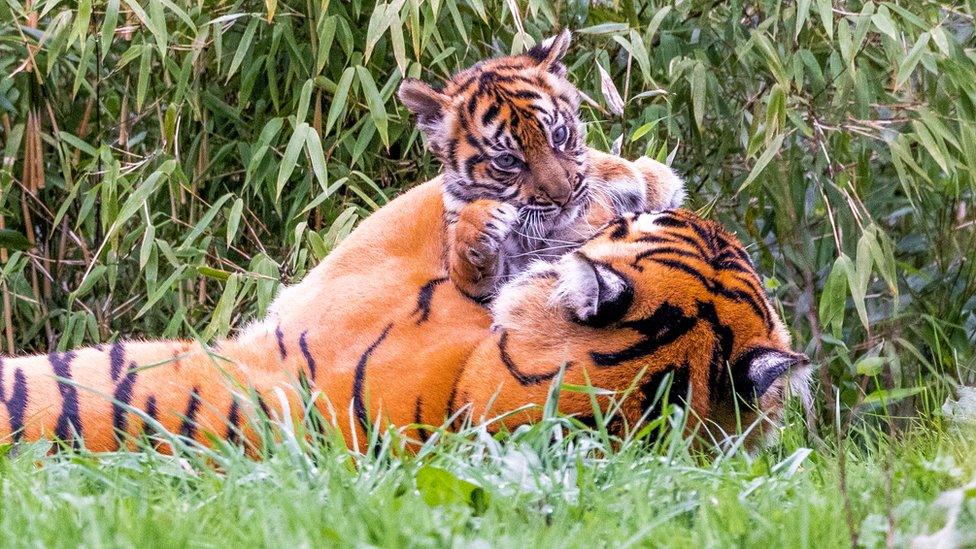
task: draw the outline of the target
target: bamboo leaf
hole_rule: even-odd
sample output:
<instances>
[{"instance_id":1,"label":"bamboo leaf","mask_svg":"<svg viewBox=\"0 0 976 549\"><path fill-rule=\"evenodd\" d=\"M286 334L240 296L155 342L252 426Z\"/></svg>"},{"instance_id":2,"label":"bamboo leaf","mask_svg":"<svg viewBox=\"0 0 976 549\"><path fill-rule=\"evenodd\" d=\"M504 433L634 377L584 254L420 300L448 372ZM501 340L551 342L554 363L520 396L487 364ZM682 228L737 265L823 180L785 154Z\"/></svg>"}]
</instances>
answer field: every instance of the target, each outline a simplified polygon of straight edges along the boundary
<instances>
[{"instance_id":1,"label":"bamboo leaf","mask_svg":"<svg viewBox=\"0 0 976 549\"><path fill-rule=\"evenodd\" d=\"M236 50L227 74L226 81L230 81L230 79L236 72L248 52L256 31L259 20L253 17L248 24L240 41Z\"/></svg>"},{"instance_id":2,"label":"bamboo leaf","mask_svg":"<svg viewBox=\"0 0 976 549\"><path fill-rule=\"evenodd\" d=\"M328 135L347 105L348 98L356 71L354 67L347 67L344 71L336 87L336 90L328 114L324 135Z\"/></svg>"},{"instance_id":3,"label":"bamboo leaf","mask_svg":"<svg viewBox=\"0 0 976 549\"><path fill-rule=\"evenodd\" d=\"M357 66L356 69L359 81L368 105L372 121L378 131L385 146L388 148L390 144L388 132L388 117L385 107L385 103L378 90L372 76L366 68L362 66Z\"/></svg>"},{"instance_id":4,"label":"bamboo leaf","mask_svg":"<svg viewBox=\"0 0 976 549\"><path fill-rule=\"evenodd\" d=\"M296 113L296 122L300 123L306 121L313 88L314 84L313 79L308 79L303 86L300 92L299 103Z\"/></svg>"},{"instance_id":5,"label":"bamboo leaf","mask_svg":"<svg viewBox=\"0 0 976 549\"><path fill-rule=\"evenodd\" d=\"M796 6L796 19L794 31L794 41L798 38L801 31L808 17L811 3L811 0L798 0Z\"/></svg>"},{"instance_id":6,"label":"bamboo leaf","mask_svg":"<svg viewBox=\"0 0 976 549\"><path fill-rule=\"evenodd\" d=\"M907 81L914 71L924 52L929 40L930 34L926 32L921 34L913 46L899 65L896 78L896 84L899 88Z\"/></svg>"},{"instance_id":7,"label":"bamboo leaf","mask_svg":"<svg viewBox=\"0 0 976 549\"><path fill-rule=\"evenodd\" d=\"M101 60L104 60L109 51L111 45L113 41L117 25L119 8L119 0L107 0L107 1L100 31L100 38Z\"/></svg>"},{"instance_id":8,"label":"bamboo leaf","mask_svg":"<svg viewBox=\"0 0 976 549\"><path fill-rule=\"evenodd\" d=\"M318 49L316 57L315 75L321 74L323 69L328 63L332 55L331 49L332 47L336 29L336 16L330 16L325 18L323 24L319 25L318 40Z\"/></svg>"},{"instance_id":9,"label":"bamboo leaf","mask_svg":"<svg viewBox=\"0 0 976 549\"><path fill-rule=\"evenodd\" d=\"M276 181L275 196L276 201L280 199L281 193L286 183L296 167L299 156L306 141L308 132L310 128L308 124L303 122L299 124L293 133L285 150L279 169Z\"/></svg>"},{"instance_id":10,"label":"bamboo leaf","mask_svg":"<svg viewBox=\"0 0 976 549\"><path fill-rule=\"evenodd\" d=\"M783 133L773 138L771 143L759 158L744 182L739 187L736 194L740 193L752 183L762 172L769 163L778 153L786 136Z\"/></svg>"},{"instance_id":11,"label":"bamboo leaf","mask_svg":"<svg viewBox=\"0 0 976 549\"><path fill-rule=\"evenodd\" d=\"M694 119L700 131L703 127L704 113L705 109L706 87L707 82L706 71L703 63L699 62L693 67L691 78L691 87L692 103L694 114Z\"/></svg>"},{"instance_id":12,"label":"bamboo leaf","mask_svg":"<svg viewBox=\"0 0 976 549\"><path fill-rule=\"evenodd\" d=\"M232 245L236 237L242 216L244 207L244 202L242 198L237 198L234 203L228 215L226 234L226 243L228 247Z\"/></svg>"},{"instance_id":13,"label":"bamboo leaf","mask_svg":"<svg viewBox=\"0 0 976 549\"><path fill-rule=\"evenodd\" d=\"M125 0L126 3L136 16L151 33L155 39L160 57L165 59L168 36L165 25L165 19L162 15L160 5L154 1L149 1L153 14L147 14L137 0Z\"/></svg>"},{"instance_id":14,"label":"bamboo leaf","mask_svg":"<svg viewBox=\"0 0 976 549\"><path fill-rule=\"evenodd\" d=\"M322 190L327 192L328 186L328 177L326 169L326 162L320 139L314 129L309 128L306 135L306 149L312 164L313 172Z\"/></svg>"}]
</instances>

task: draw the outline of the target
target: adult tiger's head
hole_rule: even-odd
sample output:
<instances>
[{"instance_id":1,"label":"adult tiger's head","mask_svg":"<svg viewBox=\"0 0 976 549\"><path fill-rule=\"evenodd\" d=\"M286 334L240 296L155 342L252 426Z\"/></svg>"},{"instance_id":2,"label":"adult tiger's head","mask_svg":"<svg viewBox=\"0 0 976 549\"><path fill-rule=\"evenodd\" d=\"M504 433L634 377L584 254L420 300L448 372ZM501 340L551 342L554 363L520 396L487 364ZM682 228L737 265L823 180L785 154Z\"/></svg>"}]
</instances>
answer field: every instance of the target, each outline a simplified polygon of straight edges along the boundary
<instances>
[{"instance_id":1,"label":"adult tiger's head","mask_svg":"<svg viewBox=\"0 0 976 549\"><path fill-rule=\"evenodd\" d=\"M560 35L547 39L524 54L486 60L458 73L439 91L416 79L407 79L400 86L398 95L408 109L414 113L432 151L445 166L445 204L449 214L458 212L463 205L477 199L490 199L512 204L519 209L521 222L550 227L568 223L577 218L588 202L585 179L586 149L578 116L580 93L565 77L567 70L561 61L570 43L570 33L565 31Z\"/></svg>"},{"instance_id":2,"label":"adult tiger's head","mask_svg":"<svg viewBox=\"0 0 976 549\"><path fill-rule=\"evenodd\" d=\"M787 394L797 395L809 407L809 370L807 357L791 350L789 333L770 304L747 253L735 237L713 221L705 220L684 209L655 213L627 214L607 224L579 249L550 264L538 263L503 288L492 307L497 330L505 335L501 342L506 357L536 357L535 362L567 363L567 377L585 366L594 385L619 391L638 382L637 396L624 406L624 415L633 422L647 410L665 373L673 375L672 395L683 397L691 388L691 410L708 424L717 424L727 431L735 429L738 413L761 410L767 418L780 421ZM586 413L588 404L581 399L579 413ZM749 423L755 415L738 416Z\"/></svg>"}]
</instances>

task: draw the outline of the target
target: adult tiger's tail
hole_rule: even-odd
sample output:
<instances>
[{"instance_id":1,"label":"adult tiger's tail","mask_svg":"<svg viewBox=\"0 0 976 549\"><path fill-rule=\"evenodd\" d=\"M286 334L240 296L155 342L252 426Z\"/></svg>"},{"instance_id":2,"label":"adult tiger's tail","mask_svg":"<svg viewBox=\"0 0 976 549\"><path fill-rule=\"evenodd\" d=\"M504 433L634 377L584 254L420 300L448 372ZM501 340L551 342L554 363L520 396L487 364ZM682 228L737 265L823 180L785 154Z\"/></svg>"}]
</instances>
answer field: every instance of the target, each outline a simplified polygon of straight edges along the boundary
<instances>
[{"instance_id":1,"label":"adult tiger's tail","mask_svg":"<svg viewBox=\"0 0 976 549\"><path fill-rule=\"evenodd\" d=\"M252 402L277 404L279 399L271 394L275 386L293 385L286 374L271 368L254 369L244 365L232 343L208 349L192 341L125 341L113 344L33 356L0 359L0 442L52 438L83 446L94 451L116 450L133 444L139 437L156 433L161 427L170 433L205 443L213 436L233 441L254 440L255 434L247 419L254 412ZM285 390L293 410L300 410L297 391ZM258 399L248 398L253 388Z\"/></svg>"}]
</instances>

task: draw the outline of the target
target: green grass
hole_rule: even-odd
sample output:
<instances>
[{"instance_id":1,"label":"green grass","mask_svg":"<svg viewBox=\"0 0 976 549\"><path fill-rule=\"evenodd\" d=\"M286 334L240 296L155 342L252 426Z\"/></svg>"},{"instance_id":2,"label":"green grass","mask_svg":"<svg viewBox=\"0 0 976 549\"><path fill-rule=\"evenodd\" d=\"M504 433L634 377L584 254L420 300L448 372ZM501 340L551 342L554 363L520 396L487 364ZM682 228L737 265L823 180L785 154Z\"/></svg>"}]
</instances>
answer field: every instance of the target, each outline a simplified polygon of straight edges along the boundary
<instances>
[{"instance_id":1,"label":"green grass","mask_svg":"<svg viewBox=\"0 0 976 549\"><path fill-rule=\"evenodd\" d=\"M780 443L759 452L704 452L681 437L668 434L656 444L623 442L608 451L601 435L551 419L495 441L477 427L427 443L417 454L392 455L395 437L382 436L374 455L354 455L325 441L292 440L271 446L261 461L244 457L239 449L188 450L173 458L152 452L91 455L73 451L49 456L49 444L20 446L0 464L0 528L4 546L138 545L160 547L205 546L470 546L480 544L516 547L660 546L665 547L842 547L850 544L849 516L862 547L883 547L890 533L894 546L906 546L916 536L934 534L944 526L951 510L935 502L969 486L952 531L955 543L976 543L976 507L971 480L976 472L972 429L916 424L896 437L859 430L844 445L846 488L841 488L837 441L808 446L799 422L787 428Z\"/></svg>"}]
</instances>

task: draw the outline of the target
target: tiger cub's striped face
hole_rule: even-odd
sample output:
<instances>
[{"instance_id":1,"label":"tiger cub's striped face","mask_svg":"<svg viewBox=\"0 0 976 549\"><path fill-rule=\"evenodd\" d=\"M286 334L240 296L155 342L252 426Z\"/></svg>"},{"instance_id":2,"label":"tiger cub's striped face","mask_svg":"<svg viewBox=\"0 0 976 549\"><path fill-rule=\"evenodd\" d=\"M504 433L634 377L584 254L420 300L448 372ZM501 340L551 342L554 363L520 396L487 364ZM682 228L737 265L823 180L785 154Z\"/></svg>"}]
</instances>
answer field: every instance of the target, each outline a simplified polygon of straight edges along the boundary
<instances>
[{"instance_id":1,"label":"tiger cub's striped face","mask_svg":"<svg viewBox=\"0 0 976 549\"><path fill-rule=\"evenodd\" d=\"M487 60L456 74L440 92L417 80L408 79L400 86L399 97L417 117L419 126L427 137L429 146L445 167L445 202L449 216L458 212L463 205L478 199L491 199L515 205L519 212L519 223L537 236L545 235L547 229L568 224L581 216L590 198L584 180L586 149L578 116L579 92L565 78L566 70L561 61L569 44L569 33L565 32L543 42L525 54Z\"/></svg>"}]
</instances>

